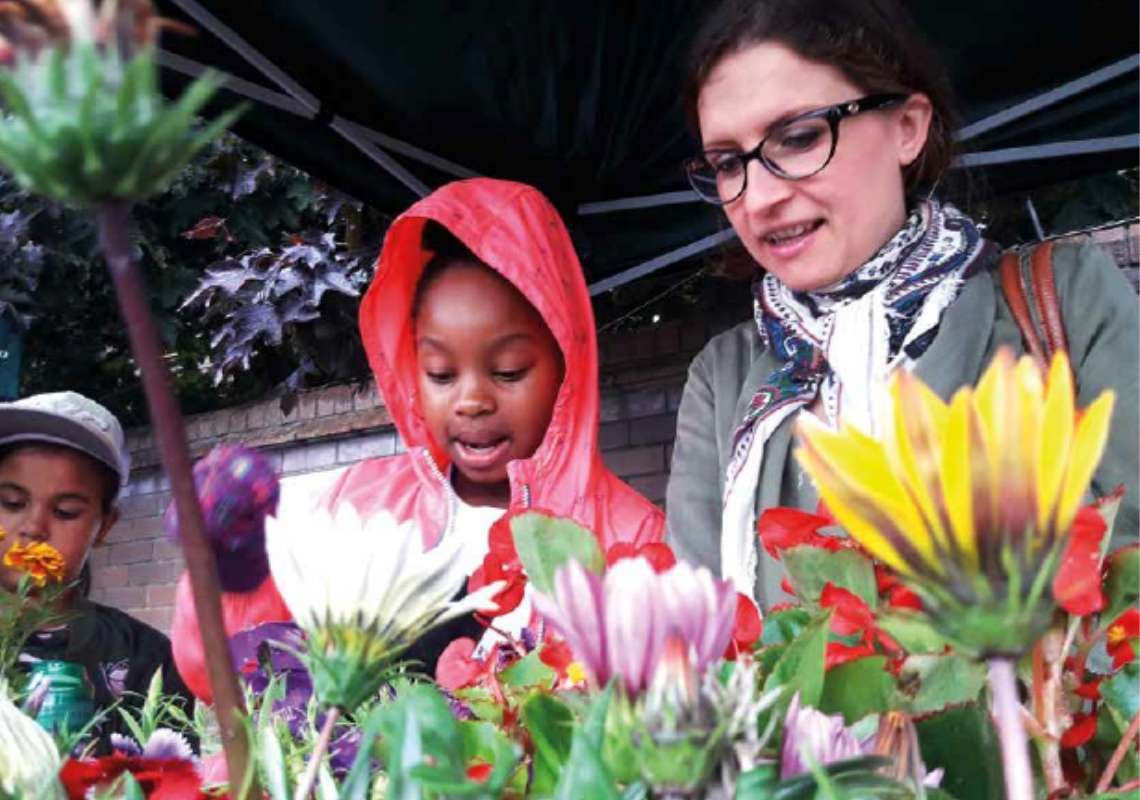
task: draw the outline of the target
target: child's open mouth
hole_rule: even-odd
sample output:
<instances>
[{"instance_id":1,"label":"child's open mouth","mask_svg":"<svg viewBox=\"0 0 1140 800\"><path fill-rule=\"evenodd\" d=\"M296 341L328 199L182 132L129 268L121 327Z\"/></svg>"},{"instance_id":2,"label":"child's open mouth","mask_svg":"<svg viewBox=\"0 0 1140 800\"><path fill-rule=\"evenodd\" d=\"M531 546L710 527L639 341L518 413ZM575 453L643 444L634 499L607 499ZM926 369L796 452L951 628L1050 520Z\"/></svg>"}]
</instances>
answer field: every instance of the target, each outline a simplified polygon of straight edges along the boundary
<instances>
[{"instance_id":1,"label":"child's open mouth","mask_svg":"<svg viewBox=\"0 0 1140 800\"><path fill-rule=\"evenodd\" d=\"M463 466L474 469L483 469L496 465L507 452L510 440L506 437L495 437L476 440L468 440L456 438L454 444L457 455L462 462Z\"/></svg>"}]
</instances>

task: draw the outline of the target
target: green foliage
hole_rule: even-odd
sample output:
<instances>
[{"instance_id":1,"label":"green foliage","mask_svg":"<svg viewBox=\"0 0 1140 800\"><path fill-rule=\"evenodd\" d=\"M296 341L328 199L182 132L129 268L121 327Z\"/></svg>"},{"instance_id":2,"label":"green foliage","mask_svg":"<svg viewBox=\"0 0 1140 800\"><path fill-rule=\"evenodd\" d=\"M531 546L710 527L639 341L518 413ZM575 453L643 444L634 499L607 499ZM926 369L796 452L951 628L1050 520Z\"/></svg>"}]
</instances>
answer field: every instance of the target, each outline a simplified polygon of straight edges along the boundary
<instances>
[{"instance_id":1,"label":"green foliage","mask_svg":"<svg viewBox=\"0 0 1140 800\"><path fill-rule=\"evenodd\" d=\"M840 550L833 553L818 547L797 546L781 551L781 558L797 596L805 602L816 603L825 584L829 582L858 596L873 609L877 604L878 596L873 566L870 560L855 550Z\"/></svg>"},{"instance_id":2,"label":"green foliage","mask_svg":"<svg viewBox=\"0 0 1140 800\"><path fill-rule=\"evenodd\" d=\"M887 712L897 707L898 701L895 679L886 669L886 656L871 656L841 664L826 672L823 688L818 706L819 710L829 714L842 714L846 723L851 724L868 715Z\"/></svg>"},{"instance_id":3,"label":"green foliage","mask_svg":"<svg viewBox=\"0 0 1140 800\"><path fill-rule=\"evenodd\" d=\"M1106 561L1106 576L1104 587L1107 603L1106 608L1101 617L1102 626L1110 625L1122 613L1129 608L1137 606L1140 601L1140 547L1125 547L1111 554Z\"/></svg>"},{"instance_id":4,"label":"green foliage","mask_svg":"<svg viewBox=\"0 0 1140 800\"><path fill-rule=\"evenodd\" d=\"M801 704L818 707L823 690L826 645L828 637L829 616L824 616L812 623L794 640L786 646L765 681L765 691L780 687L785 687L789 700L793 693L799 693Z\"/></svg>"},{"instance_id":5,"label":"green foliage","mask_svg":"<svg viewBox=\"0 0 1140 800\"><path fill-rule=\"evenodd\" d=\"M932 770L942 767L945 771L940 787L954 797L975 800L1003 800L1005 793L1001 759L995 756L1000 750L997 735L986 709L978 704L967 704L920 721L916 723L922 753L927 769Z\"/></svg>"},{"instance_id":6,"label":"green foliage","mask_svg":"<svg viewBox=\"0 0 1140 800\"><path fill-rule=\"evenodd\" d=\"M947 642L932 626L926 616L903 610L881 614L877 620L878 625L896 641L903 649L912 654L941 653L946 649Z\"/></svg>"},{"instance_id":7,"label":"green foliage","mask_svg":"<svg viewBox=\"0 0 1140 800\"><path fill-rule=\"evenodd\" d=\"M24 643L33 632L42 628L67 622L67 613L58 611L56 601L66 592L70 590L70 586L49 585L37 590L30 576L22 575L14 593L0 588L0 686L10 686L13 696L18 699L25 682L25 674L15 666Z\"/></svg>"},{"instance_id":8,"label":"green foliage","mask_svg":"<svg viewBox=\"0 0 1140 800\"><path fill-rule=\"evenodd\" d=\"M976 702L986 682L986 673L984 665L956 654L935 655L926 654L909 656L904 663L900 676L909 711L915 714L921 714L940 711L949 706Z\"/></svg>"},{"instance_id":9,"label":"green foliage","mask_svg":"<svg viewBox=\"0 0 1140 800\"><path fill-rule=\"evenodd\" d=\"M252 344L247 361L221 371L227 342L212 343L219 330L198 310L180 308L209 278L206 269L253 258L261 251L285 265L299 244L316 242L328 262L313 269L314 276L334 262L357 288L366 281L388 220L229 134L207 147L179 173L167 190L134 207L132 239L145 280L177 394L186 413L197 413L262 398L274 391L292 392L304 386L359 379L369 373L356 330L357 299L341 292L323 292L317 305L320 317L283 324L279 343L263 337ZM23 192L9 177L0 173L0 254L24 254L0 265L0 313L6 300L27 324L21 394L75 388L103 402L129 425L146 422L145 406L106 268L97 250L93 225L87 214ZM279 317L298 299L296 290L267 300ZM232 301L226 306L236 311L244 301Z\"/></svg>"},{"instance_id":10,"label":"green foliage","mask_svg":"<svg viewBox=\"0 0 1140 800\"><path fill-rule=\"evenodd\" d=\"M553 793L563 766L569 757L575 723L573 715L567 706L552 695L536 693L524 703L521 714L522 721L530 735L534 749L531 791L538 797L548 796Z\"/></svg>"},{"instance_id":11,"label":"green foliage","mask_svg":"<svg viewBox=\"0 0 1140 800\"><path fill-rule=\"evenodd\" d=\"M604 692L594 697L584 721L573 733L569 757L562 771L553 795L556 800L576 800L587 797L598 800L618 800L620 795L602 757L606 719L614 692L614 685L612 681Z\"/></svg>"},{"instance_id":12,"label":"green foliage","mask_svg":"<svg viewBox=\"0 0 1140 800\"><path fill-rule=\"evenodd\" d=\"M512 518L510 525L516 549L528 577L535 589L546 594L552 594L554 577L558 569L571 559L576 560L589 570L599 573L605 568L605 560L594 533L568 519L552 517L539 512L528 512Z\"/></svg>"}]
</instances>

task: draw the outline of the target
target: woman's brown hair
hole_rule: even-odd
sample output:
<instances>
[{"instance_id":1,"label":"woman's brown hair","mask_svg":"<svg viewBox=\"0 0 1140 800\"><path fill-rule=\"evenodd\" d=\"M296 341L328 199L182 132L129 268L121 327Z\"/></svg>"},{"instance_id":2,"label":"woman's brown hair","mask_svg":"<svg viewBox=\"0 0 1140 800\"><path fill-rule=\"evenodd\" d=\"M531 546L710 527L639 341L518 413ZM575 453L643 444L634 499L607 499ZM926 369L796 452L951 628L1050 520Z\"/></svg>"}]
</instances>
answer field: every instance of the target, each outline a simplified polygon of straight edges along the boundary
<instances>
[{"instance_id":1,"label":"woman's brown hair","mask_svg":"<svg viewBox=\"0 0 1140 800\"><path fill-rule=\"evenodd\" d=\"M928 139L918 158L904 169L905 185L909 196L934 187L951 164L956 117L950 85L942 67L901 5L893 0L723 0L705 18L694 39L690 53L684 97L686 113L695 130L699 131L697 101L706 80L723 58L750 46L766 42L781 43L806 59L834 67L865 93L925 93L934 108Z\"/></svg>"}]
</instances>

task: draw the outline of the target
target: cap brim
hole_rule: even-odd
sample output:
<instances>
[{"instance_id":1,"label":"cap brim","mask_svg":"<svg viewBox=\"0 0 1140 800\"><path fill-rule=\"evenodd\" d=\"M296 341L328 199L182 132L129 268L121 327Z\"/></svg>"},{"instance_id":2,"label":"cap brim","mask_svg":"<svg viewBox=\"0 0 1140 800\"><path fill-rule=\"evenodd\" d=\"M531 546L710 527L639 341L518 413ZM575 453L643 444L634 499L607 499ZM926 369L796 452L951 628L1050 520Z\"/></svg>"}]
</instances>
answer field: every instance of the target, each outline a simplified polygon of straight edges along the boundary
<instances>
[{"instance_id":1,"label":"cap brim","mask_svg":"<svg viewBox=\"0 0 1140 800\"><path fill-rule=\"evenodd\" d=\"M117 451L110 443L98 437L84 426L64 416L36 409L0 406L0 446L20 442L38 441L65 446L87 454L108 467L119 477L120 490L125 485L127 477Z\"/></svg>"}]
</instances>

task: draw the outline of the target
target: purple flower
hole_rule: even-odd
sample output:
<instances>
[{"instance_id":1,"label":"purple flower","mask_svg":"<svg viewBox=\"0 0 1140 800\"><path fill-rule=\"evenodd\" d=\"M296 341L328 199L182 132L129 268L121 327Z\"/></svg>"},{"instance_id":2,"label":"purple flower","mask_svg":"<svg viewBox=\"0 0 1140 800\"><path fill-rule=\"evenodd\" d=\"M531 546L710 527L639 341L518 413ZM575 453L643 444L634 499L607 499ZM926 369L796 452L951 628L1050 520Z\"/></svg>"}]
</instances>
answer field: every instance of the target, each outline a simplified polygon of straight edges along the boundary
<instances>
[{"instance_id":1,"label":"purple flower","mask_svg":"<svg viewBox=\"0 0 1140 800\"><path fill-rule=\"evenodd\" d=\"M536 592L535 606L565 639L577 658L600 686L616 674L630 694L636 695L648 685L668 637L677 636L694 654L698 674L722 655L730 639L735 616L736 598L730 583L715 579L708 570L680 563L659 575L643 557L618 560L602 578L572 560L556 572L552 598Z\"/></svg>"},{"instance_id":2,"label":"purple flower","mask_svg":"<svg viewBox=\"0 0 1140 800\"><path fill-rule=\"evenodd\" d=\"M124 756L191 761L195 760L192 748L185 736L166 728L158 728L152 732L145 745L140 747L137 741L131 737L116 733L110 734L110 744L113 751Z\"/></svg>"},{"instance_id":3,"label":"purple flower","mask_svg":"<svg viewBox=\"0 0 1140 800\"><path fill-rule=\"evenodd\" d=\"M284 681L284 695L273 703L273 712L287 724L294 737L302 736L307 722L307 708L313 693L312 677L294 653L305 646L304 635L297 625L287 622L269 622L241 631L230 637L231 658L236 671L252 692L259 695L267 689L271 680L276 677Z\"/></svg>"},{"instance_id":4,"label":"purple flower","mask_svg":"<svg viewBox=\"0 0 1140 800\"><path fill-rule=\"evenodd\" d=\"M864 755L867 747L844 724L842 715L826 715L813 708L801 706L798 692L790 703L784 724L783 743L780 761L780 776L781 780L809 772L809 762L820 766Z\"/></svg>"}]
</instances>

